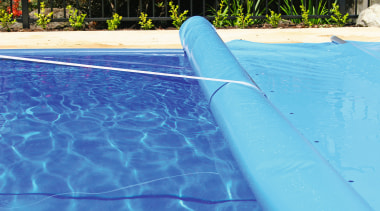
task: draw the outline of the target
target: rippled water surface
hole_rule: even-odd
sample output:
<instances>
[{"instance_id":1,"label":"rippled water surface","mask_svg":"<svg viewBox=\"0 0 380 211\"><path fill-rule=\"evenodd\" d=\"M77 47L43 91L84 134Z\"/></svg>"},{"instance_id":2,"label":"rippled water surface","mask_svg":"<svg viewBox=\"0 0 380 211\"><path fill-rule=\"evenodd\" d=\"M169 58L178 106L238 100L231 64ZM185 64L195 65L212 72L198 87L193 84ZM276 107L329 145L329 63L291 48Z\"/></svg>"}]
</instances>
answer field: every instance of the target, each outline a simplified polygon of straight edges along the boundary
<instances>
[{"instance_id":1,"label":"rippled water surface","mask_svg":"<svg viewBox=\"0 0 380 211\"><path fill-rule=\"evenodd\" d=\"M0 60L0 209L39 210L118 210L259 210L254 197L231 155L228 146L209 111L208 106L196 81L131 73L6 60ZM60 61L190 75L193 74L182 51L124 51L120 50L108 51L46 51L26 51L21 54L14 51L2 51L1 54Z\"/></svg>"}]
</instances>

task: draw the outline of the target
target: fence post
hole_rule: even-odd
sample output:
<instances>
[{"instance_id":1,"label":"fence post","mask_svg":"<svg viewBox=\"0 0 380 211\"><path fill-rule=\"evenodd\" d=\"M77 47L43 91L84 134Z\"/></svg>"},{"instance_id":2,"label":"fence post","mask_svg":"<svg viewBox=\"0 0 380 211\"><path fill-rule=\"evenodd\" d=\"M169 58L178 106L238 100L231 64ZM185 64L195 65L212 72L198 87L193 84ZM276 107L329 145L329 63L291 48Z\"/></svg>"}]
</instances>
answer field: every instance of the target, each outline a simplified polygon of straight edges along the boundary
<instances>
[{"instance_id":1,"label":"fence post","mask_svg":"<svg viewBox=\"0 0 380 211\"><path fill-rule=\"evenodd\" d=\"M346 13L346 0L339 0L339 8L341 13L344 14Z\"/></svg>"},{"instance_id":2,"label":"fence post","mask_svg":"<svg viewBox=\"0 0 380 211\"><path fill-rule=\"evenodd\" d=\"M28 0L21 0L22 8L22 16L23 28L28 28L30 27L29 22L29 13L28 4Z\"/></svg>"}]
</instances>

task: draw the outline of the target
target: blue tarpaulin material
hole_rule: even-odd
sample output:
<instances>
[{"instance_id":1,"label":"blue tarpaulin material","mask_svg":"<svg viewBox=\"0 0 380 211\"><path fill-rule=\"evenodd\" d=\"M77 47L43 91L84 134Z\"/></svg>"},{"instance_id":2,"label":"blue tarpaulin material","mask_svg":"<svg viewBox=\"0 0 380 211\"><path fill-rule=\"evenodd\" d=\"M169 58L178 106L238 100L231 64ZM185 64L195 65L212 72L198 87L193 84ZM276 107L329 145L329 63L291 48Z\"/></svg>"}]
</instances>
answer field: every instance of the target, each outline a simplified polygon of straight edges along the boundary
<instances>
[{"instance_id":1,"label":"blue tarpaulin material","mask_svg":"<svg viewBox=\"0 0 380 211\"><path fill-rule=\"evenodd\" d=\"M371 210L380 208L375 199L379 194L380 186L375 178L380 178L380 161L378 153L380 146L380 130L379 126L380 112L380 92L380 74L376 72L380 64L376 49L355 42L343 44L326 43L320 44L266 44L241 41L235 41L225 44L208 21L200 17L193 17L186 21L180 29L180 38L185 51L194 69L200 76L249 82L259 87L257 89L239 84L204 81L200 82L205 94L210 100L210 108L229 143L232 151L261 206L266 210ZM370 187L372 183L379 188Z\"/></svg>"}]
</instances>

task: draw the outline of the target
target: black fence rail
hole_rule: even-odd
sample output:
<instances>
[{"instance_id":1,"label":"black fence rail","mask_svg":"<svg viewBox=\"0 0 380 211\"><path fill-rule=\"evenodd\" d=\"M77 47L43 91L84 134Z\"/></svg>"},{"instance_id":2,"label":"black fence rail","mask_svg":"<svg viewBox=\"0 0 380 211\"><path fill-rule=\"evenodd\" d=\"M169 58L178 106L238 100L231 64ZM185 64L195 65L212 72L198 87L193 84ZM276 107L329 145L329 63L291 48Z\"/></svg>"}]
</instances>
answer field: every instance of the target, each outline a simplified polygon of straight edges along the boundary
<instances>
[{"instance_id":1,"label":"black fence rail","mask_svg":"<svg viewBox=\"0 0 380 211\"><path fill-rule=\"evenodd\" d=\"M56 8L63 10L63 17L57 17L53 15L52 22L64 22L68 21L66 6L71 5L83 13L87 14L85 21L105 22L112 18L112 13L117 13L123 17L121 21L130 23L139 21L139 17L142 12L148 14L148 18L152 19L153 21L170 22L171 18L169 12L169 0L50 0L44 1L47 8L53 9ZM255 20L266 19L266 14L270 14L270 10L274 11L282 14L281 18L288 19L302 19L301 12L296 12L291 8L298 8L301 4L306 6L306 8L319 8L321 4L325 6L325 9L330 9L335 0L252 0L253 4L251 10L252 15L251 18ZM174 4L179 6L179 12L188 11L187 17L196 16L202 16L213 21L215 13L219 7L220 0L172 0ZM37 20L28 16L32 12L40 12L40 4L41 0L21 0L22 10L22 15L16 20L23 23L23 28L28 28ZM358 17L358 2L361 0L337 0L342 14L349 12L349 18L354 19ZM331 14L316 15L312 14L309 18L329 18ZM248 0L227 0L227 5L233 5L237 1L246 3ZM230 11L228 13L230 19L236 18ZM289 13L284 13L284 7L288 7ZM9 0L9 5L12 9L13 0ZM245 3L245 11L247 6Z\"/></svg>"}]
</instances>

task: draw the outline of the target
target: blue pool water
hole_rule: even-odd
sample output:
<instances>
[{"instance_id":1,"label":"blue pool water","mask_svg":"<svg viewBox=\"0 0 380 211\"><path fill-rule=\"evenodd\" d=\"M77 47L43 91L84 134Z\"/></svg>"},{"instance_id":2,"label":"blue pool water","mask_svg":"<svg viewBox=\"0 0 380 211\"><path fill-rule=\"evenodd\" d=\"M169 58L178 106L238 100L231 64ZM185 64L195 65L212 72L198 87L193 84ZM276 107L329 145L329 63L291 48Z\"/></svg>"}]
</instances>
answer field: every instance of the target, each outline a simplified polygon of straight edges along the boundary
<instances>
[{"instance_id":1,"label":"blue pool water","mask_svg":"<svg viewBox=\"0 0 380 211\"><path fill-rule=\"evenodd\" d=\"M125 72L111 71L7 60L0 59L0 210L52 210L58 207L62 210L206 210L260 210L259 206L232 156L227 143L208 109L208 104L195 80L146 75ZM31 50L20 53L12 50L2 50L0 54L58 61L189 75L194 75L182 51L170 50L145 51L141 50Z\"/></svg>"}]
</instances>

